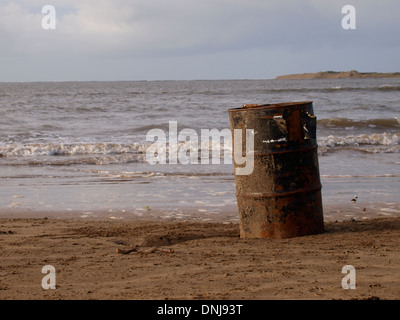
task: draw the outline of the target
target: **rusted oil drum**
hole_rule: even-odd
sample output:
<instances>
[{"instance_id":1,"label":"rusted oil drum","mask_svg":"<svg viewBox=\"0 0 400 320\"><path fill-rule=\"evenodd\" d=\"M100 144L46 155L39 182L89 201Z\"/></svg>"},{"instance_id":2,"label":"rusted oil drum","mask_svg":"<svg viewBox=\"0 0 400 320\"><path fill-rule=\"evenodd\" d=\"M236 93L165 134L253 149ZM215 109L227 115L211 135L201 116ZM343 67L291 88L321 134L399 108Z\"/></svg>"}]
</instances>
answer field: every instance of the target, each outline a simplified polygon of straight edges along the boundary
<instances>
[{"instance_id":1,"label":"rusted oil drum","mask_svg":"<svg viewBox=\"0 0 400 320\"><path fill-rule=\"evenodd\" d=\"M317 149L316 132L316 119L314 115L312 101L284 103L266 105L243 105L242 108L229 109L230 124L233 138L235 129L241 129L242 135L241 151L243 155L252 150L246 150L246 129L254 129L254 169L249 175L237 174L237 168L244 166L238 164L235 158L235 146L233 142L233 160L235 172L236 194L239 212L240 237L245 238L287 238L321 233L324 229L322 201Z\"/></svg>"}]
</instances>

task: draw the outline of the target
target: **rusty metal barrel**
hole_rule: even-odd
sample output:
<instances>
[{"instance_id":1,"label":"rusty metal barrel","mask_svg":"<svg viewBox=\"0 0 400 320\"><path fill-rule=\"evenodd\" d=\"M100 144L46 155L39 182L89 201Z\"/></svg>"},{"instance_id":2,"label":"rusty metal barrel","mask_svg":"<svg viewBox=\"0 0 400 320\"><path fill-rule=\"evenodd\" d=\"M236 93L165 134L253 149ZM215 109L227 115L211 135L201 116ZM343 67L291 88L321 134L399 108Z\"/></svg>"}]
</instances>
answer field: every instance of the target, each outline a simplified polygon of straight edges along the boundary
<instances>
[{"instance_id":1,"label":"rusty metal barrel","mask_svg":"<svg viewBox=\"0 0 400 320\"><path fill-rule=\"evenodd\" d=\"M233 140L235 140L234 129L240 129L242 133L242 141L240 148L233 142L233 160L235 172L236 194L239 212L240 237L245 238L287 238L321 233L324 229L322 201L316 137L316 118L314 114L312 101L259 105L247 105L229 110L230 123ZM254 166L251 174L237 174L237 169L244 166L236 161L235 152L244 155L253 155ZM246 150L246 139L254 138L254 150ZM254 136L245 134L247 128Z\"/></svg>"}]
</instances>

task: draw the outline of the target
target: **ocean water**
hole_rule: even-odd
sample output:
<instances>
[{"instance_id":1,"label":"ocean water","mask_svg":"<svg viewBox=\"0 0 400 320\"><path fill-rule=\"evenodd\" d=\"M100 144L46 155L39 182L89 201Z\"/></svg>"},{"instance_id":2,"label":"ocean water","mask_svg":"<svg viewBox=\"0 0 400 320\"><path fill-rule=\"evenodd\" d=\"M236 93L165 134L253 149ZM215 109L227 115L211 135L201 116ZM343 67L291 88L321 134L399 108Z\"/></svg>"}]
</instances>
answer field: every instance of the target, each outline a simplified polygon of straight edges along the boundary
<instances>
[{"instance_id":1,"label":"ocean water","mask_svg":"<svg viewBox=\"0 0 400 320\"><path fill-rule=\"evenodd\" d=\"M221 146L219 163L211 163L211 155L193 152L190 164L179 163L151 164L146 160L146 152L156 142L147 136L154 128L165 133L165 139L156 140L165 144L167 160L169 153L167 141L171 124L176 123L178 133L189 128L201 138L202 129L229 129L229 109L252 103L262 104L312 100L317 121L318 151L324 206L349 204L354 195L358 197L357 202L366 205L382 204L387 215L399 213L400 175L400 79L339 79L334 80L251 80L97 82L36 83L0 83L0 210L11 213L23 211L36 212L80 212L82 217L96 216L101 211L114 218L141 216L160 211L166 217L184 219L191 215L207 220L227 212L235 219L237 213L233 165L225 155L231 151L230 145Z\"/></svg>"}]
</instances>

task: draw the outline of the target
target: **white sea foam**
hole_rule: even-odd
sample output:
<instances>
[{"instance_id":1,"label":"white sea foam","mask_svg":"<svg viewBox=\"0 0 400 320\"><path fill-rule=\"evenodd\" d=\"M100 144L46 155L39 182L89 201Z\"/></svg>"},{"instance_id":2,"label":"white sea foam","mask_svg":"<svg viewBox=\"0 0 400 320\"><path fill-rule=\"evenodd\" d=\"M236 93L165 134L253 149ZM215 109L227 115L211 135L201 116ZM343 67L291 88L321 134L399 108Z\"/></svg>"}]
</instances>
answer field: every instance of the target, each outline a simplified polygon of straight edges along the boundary
<instances>
[{"instance_id":1,"label":"white sea foam","mask_svg":"<svg viewBox=\"0 0 400 320\"><path fill-rule=\"evenodd\" d=\"M102 165L118 163L146 162L146 153L150 148L155 149L159 152L165 153L167 160L171 151L168 143L160 143L156 142L150 143L135 143L129 144L107 143L72 143L68 144L60 143L51 143L19 144L15 143L9 144L0 144L0 159L3 159L3 164L15 164L22 165L27 162L31 165L38 165L53 164L58 165L91 164ZM174 150L179 153L190 159L190 163L202 163L202 159L206 157L210 159L215 157L219 160L225 158L229 161L232 153L231 140L224 144L217 141L201 142L197 143L190 141L180 141Z\"/></svg>"},{"instance_id":2,"label":"white sea foam","mask_svg":"<svg viewBox=\"0 0 400 320\"><path fill-rule=\"evenodd\" d=\"M330 135L330 136L318 139L319 151L323 153L325 152L332 151L349 148L360 151L374 153L395 153L400 152L400 133L385 133L379 134L365 134L359 135L337 136Z\"/></svg>"},{"instance_id":3,"label":"white sea foam","mask_svg":"<svg viewBox=\"0 0 400 320\"><path fill-rule=\"evenodd\" d=\"M155 143L135 143L129 144L107 143L86 143L64 144L47 143L43 144L0 144L0 158L3 158L3 163L17 164L22 164L27 161L31 164L46 164L69 165L82 163L89 164L104 164L138 162L146 162L146 152L150 146L154 146ZM350 149L363 152L374 153L396 153L400 152L400 133L385 133L380 133L342 136L334 135L318 138L318 145L320 154L342 150ZM198 143L180 141L177 145L176 152L183 152L190 160L197 159L200 164L202 157L215 157L215 150L221 158L231 157L232 153L231 142L225 144L214 141ZM161 143L158 149L168 157L170 150L168 143Z\"/></svg>"},{"instance_id":4,"label":"white sea foam","mask_svg":"<svg viewBox=\"0 0 400 320\"><path fill-rule=\"evenodd\" d=\"M4 157L27 157L50 156L84 155L91 154L106 155L111 154L143 153L143 145L136 143L130 145L126 145L111 143L98 143L92 144L88 143L78 144L7 144L0 147L0 155Z\"/></svg>"}]
</instances>

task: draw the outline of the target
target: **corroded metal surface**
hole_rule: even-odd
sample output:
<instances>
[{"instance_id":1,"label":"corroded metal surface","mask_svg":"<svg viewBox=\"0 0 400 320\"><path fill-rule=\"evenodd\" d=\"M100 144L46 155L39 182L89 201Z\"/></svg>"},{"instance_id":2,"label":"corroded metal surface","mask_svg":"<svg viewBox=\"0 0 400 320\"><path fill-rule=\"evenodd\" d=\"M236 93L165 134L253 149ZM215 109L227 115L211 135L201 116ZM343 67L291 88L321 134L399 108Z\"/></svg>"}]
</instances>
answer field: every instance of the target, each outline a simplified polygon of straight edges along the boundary
<instances>
[{"instance_id":1,"label":"corroded metal surface","mask_svg":"<svg viewBox=\"0 0 400 320\"><path fill-rule=\"evenodd\" d=\"M286 238L320 233L324 231L321 190L316 139L316 117L314 116L312 102L302 102L267 105L245 105L239 108L229 110L231 129L233 134L234 129L254 129L254 171L249 175L235 175L236 191L239 212L240 234L242 238ZM242 153L246 153L246 144L242 143ZM235 168L240 166L234 162Z\"/></svg>"}]
</instances>

